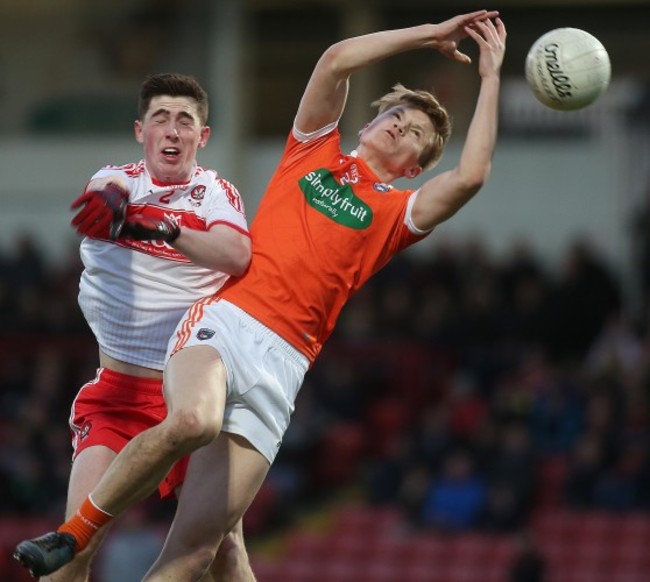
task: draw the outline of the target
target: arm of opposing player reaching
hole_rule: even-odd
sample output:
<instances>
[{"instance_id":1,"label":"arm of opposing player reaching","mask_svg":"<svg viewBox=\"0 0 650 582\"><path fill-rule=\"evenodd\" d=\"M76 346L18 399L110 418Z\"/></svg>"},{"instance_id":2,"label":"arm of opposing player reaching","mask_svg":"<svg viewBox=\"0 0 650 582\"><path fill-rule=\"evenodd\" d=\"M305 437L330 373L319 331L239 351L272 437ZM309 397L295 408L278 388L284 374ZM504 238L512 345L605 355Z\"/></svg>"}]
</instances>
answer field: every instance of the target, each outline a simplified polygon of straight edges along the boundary
<instances>
[{"instance_id":1,"label":"arm of opposing player reaching","mask_svg":"<svg viewBox=\"0 0 650 582\"><path fill-rule=\"evenodd\" d=\"M506 30L501 20L497 18L495 22L485 21L477 23L468 29L468 33L479 45L480 50L479 73L481 77L481 85L474 114L472 118L458 164L454 169L441 173L423 184L413 206L412 213L413 225L422 230L428 230L451 217L477 193L489 177L498 130L498 114L500 83L500 70L505 50Z\"/></svg>"},{"instance_id":2,"label":"arm of opposing player reaching","mask_svg":"<svg viewBox=\"0 0 650 582\"><path fill-rule=\"evenodd\" d=\"M195 264L236 276L243 274L247 268L251 258L251 237L231 226L224 224L216 224L207 232L184 227L180 229L180 233L171 245L188 258Z\"/></svg>"},{"instance_id":3,"label":"arm of opposing player reaching","mask_svg":"<svg viewBox=\"0 0 650 582\"><path fill-rule=\"evenodd\" d=\"M457 16L439 24L427 24L406 28L382 31L343 40L329 47L323 54L317 63L301 100L295 121L295 128L304 133L314 132L339 119L343 111L347 97L349 77L353 72L392 56L409 50L431 48L454 60L464 63L470 62L469 57L458 50L458 43L468 36L466 28L469 24L481 22L496 16L498 12L482 10Z\"/></svg>"}]
</instances>

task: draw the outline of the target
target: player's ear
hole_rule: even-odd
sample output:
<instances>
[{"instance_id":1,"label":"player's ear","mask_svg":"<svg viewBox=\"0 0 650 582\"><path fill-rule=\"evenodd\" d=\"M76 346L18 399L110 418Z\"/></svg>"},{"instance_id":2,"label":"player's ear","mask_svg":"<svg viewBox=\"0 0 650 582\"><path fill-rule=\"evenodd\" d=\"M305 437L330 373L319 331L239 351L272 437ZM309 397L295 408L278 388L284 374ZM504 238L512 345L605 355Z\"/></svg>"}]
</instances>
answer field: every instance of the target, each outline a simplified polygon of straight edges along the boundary
<instances>
[{"instance_id":1,"label":"player's ear","mask_svg":"<svg viewBox=\"0 0 650 582\"><path fill-rule=\"evenodd\" d=\"M139 119L134 122L134 130L135 138L138 143L143 143L144 140L142 130L142 123Z\"/></svg>"},{"instance_id":2,"label":"player's ear","mask_svg":"<svg viewBox=\"0 0 650 582\"><path fill-rule=\"evenodd\" d=\"M208 126L204 126L201 130L201 136L199 142L199 148L204 148L206 145L211 134L211 128Z\"/></svg>"},{"instance_id":3,"label":"player's ear","mask_svg":"<svg viewBox=\"0 0 650 582\"><path fill-rule=\"evenodd\" d=\"M411 179L412 179L418 176L422 173L423 169L421 166L417 165L407 168L404 172L404 177Z\"/></svg>"}]
</instances>

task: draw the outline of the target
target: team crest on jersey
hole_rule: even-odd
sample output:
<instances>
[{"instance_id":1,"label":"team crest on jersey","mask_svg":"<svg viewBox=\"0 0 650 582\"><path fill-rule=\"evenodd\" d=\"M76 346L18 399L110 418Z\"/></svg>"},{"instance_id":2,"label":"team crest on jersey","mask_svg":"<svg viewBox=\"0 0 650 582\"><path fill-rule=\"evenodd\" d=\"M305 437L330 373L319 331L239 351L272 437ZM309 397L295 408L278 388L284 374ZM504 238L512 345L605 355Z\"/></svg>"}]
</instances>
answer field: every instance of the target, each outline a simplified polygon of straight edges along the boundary
<instances>
[{"instance_id":1,"label":"team crest on jersey","mask_svg":"<svg viewBox=\"0 0 650 582\"><path fill-rule=\"evenodd\" d=\"M191 198L195 200L199 201L203 200L204 196L205 196L206 188L204 185L200 185L193 188L190 194Z\"/></svg>"},{"instance_id":2,"label":"team crest on jersey","mask_svg":"<svg viewBox=\"0 0 650 582\"><path fill-rule=\"evenodd\" d=\"M373 184L373 188L377 191L383 193L389 192L391 190L391 186L387 184L383 183L379 183L377 182Z\"/></svg>"},{"instance_id":3,"label":"team crest on jersey","mask_svg":"<svg viewBox=\"0 0 650 582\"><path fill-rule=\"evenodd\" d=\"M196 336L198 340L204 341L210 339L214 336L216 332L214 330L207 328L202 328L197 332Z\"/></svg>"},{"instance_id":4,"label":"team crest on jersey","mask_svg":"<svg viewBox=\"0 0 650 582\"><path fill-rule=\"evenodd\" d=\"M204 199L206 191L206 187L204 185L200 185L193 188L190 193L190 203L195 207L200 207Z\"/></svg>"},{"instance_id":5,"label":"team crest on jersey","mask_svg":"<svg viewBox=\"0 0 650 582\"><path fill-rule=\"evenodd\" d=\"M321 168L307 174L299 180L299 186L305 197L308 204L317 211L340 225L358 230L363 230L369 227L373 220L373 211L367 204L356 195L350 184L341 185L327 168Z\"/></svg>"}]
</instances>

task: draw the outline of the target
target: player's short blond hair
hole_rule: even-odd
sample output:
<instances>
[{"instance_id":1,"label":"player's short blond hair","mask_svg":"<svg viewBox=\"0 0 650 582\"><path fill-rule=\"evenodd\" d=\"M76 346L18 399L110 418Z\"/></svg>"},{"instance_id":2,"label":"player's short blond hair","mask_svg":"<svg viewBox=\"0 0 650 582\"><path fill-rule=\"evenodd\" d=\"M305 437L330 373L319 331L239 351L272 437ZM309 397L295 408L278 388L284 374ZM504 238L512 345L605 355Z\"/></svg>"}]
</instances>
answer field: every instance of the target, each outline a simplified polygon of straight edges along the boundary
<instances>
[{"instance_id":1,"label":"player's short blond hair","mask_svg":"<svg viewBox=\"0 0 650 582\"><path fill-rule=\"evenodd\" d=\"M435 130L428 138L427 145L419 156L418 163L425 170L432 168L438 163L442 156L445 145L451 134L451 121L447 111L432 93L422 90L411 90L399 83L394 85L391 91L372 103L372 107L377 107L379 114L393 107L399 106L414 107L424 112L430 119Z\"/></svg>"}]
</instances>

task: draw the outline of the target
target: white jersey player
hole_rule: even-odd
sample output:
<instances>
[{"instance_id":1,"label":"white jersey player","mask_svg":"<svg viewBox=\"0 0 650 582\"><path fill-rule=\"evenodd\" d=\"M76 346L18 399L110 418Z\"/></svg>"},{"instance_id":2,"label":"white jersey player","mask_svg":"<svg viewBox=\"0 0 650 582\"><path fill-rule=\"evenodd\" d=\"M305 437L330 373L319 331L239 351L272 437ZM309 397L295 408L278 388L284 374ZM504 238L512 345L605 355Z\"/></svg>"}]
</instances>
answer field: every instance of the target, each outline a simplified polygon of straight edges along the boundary
<instances>
[{"instance_id":1,"label":"white jersey player","mask_svg":"<svg viewBox=\"0 0 650 582\"><path fill-rule=\"evenodd\" d=\"M163 420L167 414L162 381L165 352L171 335L186 309L198 299L214 294L231 275L241 275L250 263L251 243L241 196L232 184L197 164L196 153L209 139L207 94L193 77L175 74L149 76L141 86L135 132L136 140L143 144L144 159L136 163L104 167L95 174L72 207L76 212L71 224L83 236L80 253L85 268L80 281L79 304L98 342L99 366L96 377L81 388L73 403L70 418L74 449L67 504L67 517L73 516L118 453L133 437ZM205 580L218 579L245 581L254 580L244 545L240 521L227 538L223 551L218 554ZM108 528L102 528L97 540L61 570L43 580L50 582L87 582L90 577L90 565ZM172 469L160 485L161 496L176 494L185 477L185 458ZM51 572L47 564L25 564L36 576Z\"/></svg>"}]
</instances>

